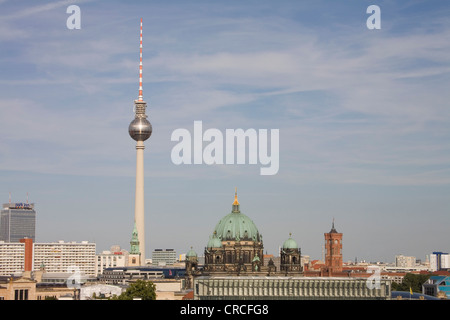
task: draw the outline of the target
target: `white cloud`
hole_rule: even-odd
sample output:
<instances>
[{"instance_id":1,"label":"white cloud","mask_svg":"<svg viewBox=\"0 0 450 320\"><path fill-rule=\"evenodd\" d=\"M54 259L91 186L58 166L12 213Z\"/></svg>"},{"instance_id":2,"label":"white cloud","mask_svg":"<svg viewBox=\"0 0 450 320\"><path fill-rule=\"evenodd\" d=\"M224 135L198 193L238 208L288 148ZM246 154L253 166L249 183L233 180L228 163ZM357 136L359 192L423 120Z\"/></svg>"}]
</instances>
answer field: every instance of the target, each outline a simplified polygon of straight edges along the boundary
<instances>
[{"instance_id":1,"label":"white cloud","mask_svg":"<svg viewBox=\"0 0 450 320\"><path fill-rule=\"evenodd\" d=\"M172 129L191 124L193 120L202 120L211 127L224 125L244 127L251 120L252 125L282 124L281 133L286 145L292 145L289 155L289 170L299 172L294 160L306 153L316 163L314 175L318 177L323 172L335 170L332 175L322 175L323 179L343 175L355 164L371 165L374 169L366 168L367 180L380 167L392 162L426 166L445 163L448 153L428 132L433 121L448 123L449 112L445 105L450 95L443 84L429 79L445 75L449 70L448 46L449 31L444 27L432 34L424 34L416 30L406 35L377 34L364 32L349 35L348 30L334 32L332 38L294 21L277 17L267 22L254 17L236 18L215 18L193 16L187 21L178 22L186 28L179 29L175 18L158 17L158 22L171 21L175 26L166 25L166 33L155 34L153 30L145 29L144 72L144 95L149 102L149 113L160 131L155 133L154 146L167 152L171 148L160 134L170 135ZM128 24L119 37L116 33L122 26L113 24L106 27L97 27L78 37L76 42L61 33L55 37L27 43L27 50L22 53L26 61L42 73L22 79L2 80L2 84L38 84L45 91L45 85L71 85L78 94L89 96L101 95L106 97L121 85L123 102L131 87L137 83L137 47L130 44L134 41L122 36L132 33ZM88 134L107 133L118 137L111 126L97 123L102 112L117 120L128 113L110 109L111 103L95 104L96 115L93 119L79 114L75 117L60 108L56 114L51 101L29 99L28 105L38 105L32 118L25 118L31 128L36 128L35 139L62 144L64 140L50 135L62 129L48 126L39 130L31 119L70 124L72 140L80 154L94 154L100 139L90 139ZM414 143L414 134L423 134L422 143L435 147L433 160L421 156L421 146ZM59 2L25 9L16 14L24 16L51 10L67 2ZM332 97L318 105L316 98L307 96L308 91L322 92ZM269 117L261 115L256 104L263 106L275 102L271 109L278 111ZM445 128L440 128L440 138L450 135ZM134 96L129 96L130 104L122 107L131 109ZM348 113L358 115L358 120L347 118ZM245 108L238 110L237 106L245 106L253 111L245 113ZM28 139L30 132L24 132L20 139ZM333 167L327 167L330 155L333 159ZM13 116L21 115L18 107ZM366 176L355 170L355 176ZM297 97L306 97L300 103ZM146 24L150 29L153 21ZM391 170L385 167L383 173Z\"/></svg>"}]
</instances>

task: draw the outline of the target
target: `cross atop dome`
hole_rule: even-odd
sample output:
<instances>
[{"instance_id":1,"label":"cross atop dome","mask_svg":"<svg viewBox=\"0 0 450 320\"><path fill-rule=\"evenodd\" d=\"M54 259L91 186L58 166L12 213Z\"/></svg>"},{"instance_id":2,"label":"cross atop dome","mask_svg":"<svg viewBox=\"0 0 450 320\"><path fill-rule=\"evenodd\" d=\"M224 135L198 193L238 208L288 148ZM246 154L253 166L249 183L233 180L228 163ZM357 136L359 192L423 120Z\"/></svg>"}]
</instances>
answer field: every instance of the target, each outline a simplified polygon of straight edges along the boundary
<instances>
[{"instance_id":1,"label":"cross atop dome","mask_svg":"<svg viewBox=\"0 0 450 320\"><path fill-rule=\"evenodd\" d=\"M235 199L233 205L239 205L239 203L237 197L237 186L235 189Z\"/></svg>"}]
</instances>

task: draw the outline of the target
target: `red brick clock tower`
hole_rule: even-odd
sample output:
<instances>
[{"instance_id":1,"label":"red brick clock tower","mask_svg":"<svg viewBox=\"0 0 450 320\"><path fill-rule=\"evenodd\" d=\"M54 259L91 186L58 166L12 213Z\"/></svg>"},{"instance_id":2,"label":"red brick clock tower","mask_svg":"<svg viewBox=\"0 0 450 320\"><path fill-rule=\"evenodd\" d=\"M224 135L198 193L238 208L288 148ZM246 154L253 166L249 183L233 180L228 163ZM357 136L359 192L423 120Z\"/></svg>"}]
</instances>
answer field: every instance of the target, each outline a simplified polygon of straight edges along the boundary
<instances>
[{"instance_id":1,"label":"red brick clock tower","mask_svg":"<svg viewBox=\"0 0 450 320\"><path fill-rule=\"evenodd\" d=\"M325 239L325 262L326 268L329 273L341 272L343 267L342 244L342 240L343 234L337 232L334 226L334 220L333 218L332 228L329 233L324 233Z\"/></svg>"}]
</instances>

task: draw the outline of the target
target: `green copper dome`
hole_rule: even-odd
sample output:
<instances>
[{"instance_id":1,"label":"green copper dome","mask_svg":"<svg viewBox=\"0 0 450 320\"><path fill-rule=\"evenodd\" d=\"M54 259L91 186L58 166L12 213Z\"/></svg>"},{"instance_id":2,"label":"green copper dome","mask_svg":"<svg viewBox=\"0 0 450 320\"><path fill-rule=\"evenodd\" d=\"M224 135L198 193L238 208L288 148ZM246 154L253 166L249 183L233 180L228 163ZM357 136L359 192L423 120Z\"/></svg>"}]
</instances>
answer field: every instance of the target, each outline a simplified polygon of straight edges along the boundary
<instances>
[{"instance_id":1,"label":"green copper dome","mask_svg":"<svg viewBox=\"0 0 450 320\"><path fill-rule=\"evenodd\" d=\"M295 240L291 238L291 234L289 238L289 239L286 240L283 244L283 249L298 249L298 246Z\"/></svg>"},{"instance_id":2,"label":"green copper dome","mask_svg":"<svg viewBox=\"0 0 450 320\"><path fill-rule=\"evenodd\" d=\"M238 241L242 240L246 240L260 242L262 241L262 237L259 232L256 226L252 220L244 214L240 212L239 206L239 202L237 200L237 194L235 194L235 200L233 204L233 208L231 213L227 215L219 221L214 230L214 232L221 241L234 240Z\"/></svg>"},{"instance_id":3,"label":"green copper dome","mask_svg":"<svg viewBox=\"0 0 450 320\"><path fill-rule=\"evenodd\" d=\"M197 257L197 253L192 249L192 246L191 248L186 254L187 259L189 257Z\"/></svg>"},{"instance_id":4,"label":"green copper dome","mask_svg":"<svg viewBox=\"0 0 450 320\"><path fill-rule=\"evenodd\" d=\"M222 247L222 243L220 239L217 236L216 232L214 232L214 233L210 238L207 245L207 248L220 248Z\"/></svg>"}]
</instances>

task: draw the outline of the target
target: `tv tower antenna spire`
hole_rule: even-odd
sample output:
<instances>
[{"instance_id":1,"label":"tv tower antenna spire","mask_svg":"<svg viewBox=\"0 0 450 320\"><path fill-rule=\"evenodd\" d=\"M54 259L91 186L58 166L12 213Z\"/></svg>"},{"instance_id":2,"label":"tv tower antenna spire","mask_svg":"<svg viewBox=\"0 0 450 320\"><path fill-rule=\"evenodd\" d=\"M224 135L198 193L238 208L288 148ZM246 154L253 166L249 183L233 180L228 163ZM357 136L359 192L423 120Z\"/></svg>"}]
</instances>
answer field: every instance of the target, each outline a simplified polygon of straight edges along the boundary
<instances>
[{"instance_id":1,"label":"tv tower antenna spire","mask_svg":"<svg viewBox=\"0 0 450 320\"><path fill-rule=\"evenodd\" d=\"M143 101L143 97L142 80L142 73L143 69L142 58L142 30L143 32L142 25L142 19L141 17L140 24L140 54L139 73L139 90L138 101Z\"/></svg>"}]
</instances>

